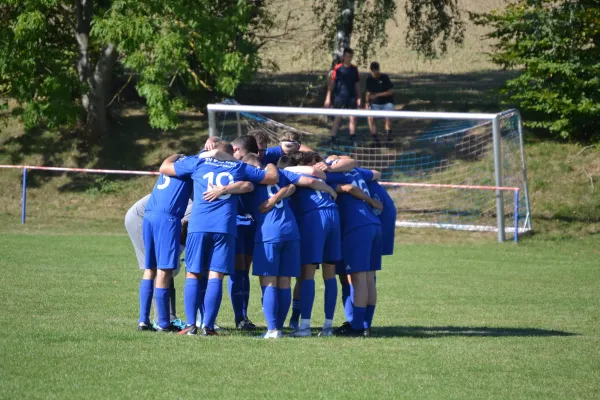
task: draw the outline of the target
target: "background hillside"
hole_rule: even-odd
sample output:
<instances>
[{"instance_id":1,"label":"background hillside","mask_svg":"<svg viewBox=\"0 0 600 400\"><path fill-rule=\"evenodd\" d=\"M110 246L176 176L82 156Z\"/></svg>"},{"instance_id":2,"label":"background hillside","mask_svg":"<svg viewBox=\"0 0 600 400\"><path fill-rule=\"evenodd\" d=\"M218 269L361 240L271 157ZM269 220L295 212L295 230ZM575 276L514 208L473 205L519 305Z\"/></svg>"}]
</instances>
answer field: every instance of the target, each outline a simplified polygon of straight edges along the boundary
<instances>
[{"instance_id":1,"label":"background hillside","mask_svg":"<svg viewBox=\"0 0 600 400\"><path fill-rule=\"evenodd\" d=\"M144 107L135 102L122 102L112 119L113 132L91 149L75 133L68 140L60 139L56 132L40 131L25 137L21 126L17 122L0 128L0 163L152 170L156 168L164 157L174 152L196 152L207 136L206 119L201 112L188 112L178 130L163 132L149 128ZM399 2L397 24L388 26L389 44L374 57L382 64L383 71L390 73L394 82L396 100L404 109L447 111L498 111L508 106L501 105L497 91L513 73L499 70L487 60L485 52L490 50L490 43L482 39L485 30L468 22L464 48L451 48L446 57L431 62L422 60L404 44L405 27L403 2ZM581 146L541 140L529 135L526 146L535 230L547 238L596 234L600 232L600 152L598 148L586 148ZM118 230L125 212L131 204L151 190L154 178L111 177L68 175L34 172L29 179L29 223L27 229L50 225L59 220L75 229L89 229L95 225L113 224ZM311 0L294 0L280 3L285 5L278 14L282 17L292 12L300 18L295 22L300 28L291 40L273 42L263 49L265 58L278 62L279 71L262 71L253 81L242 85L236 96L242 103L293 106L304 105L321 106L323 99L322 80L330 63L330 56L326 51L313 49L317 26L310 13ZM16 230L20 212L20 172L0 170L0 230ZM504 6L502 0L462 1L463 15L467 19L467 11L484 11ZM422 235L409 231L400 240L423 240ZM485 235L482 240L494 240L494 235ZM366 130L366 123L362 123L359 129Z\"/></svg>"}]
</instances>

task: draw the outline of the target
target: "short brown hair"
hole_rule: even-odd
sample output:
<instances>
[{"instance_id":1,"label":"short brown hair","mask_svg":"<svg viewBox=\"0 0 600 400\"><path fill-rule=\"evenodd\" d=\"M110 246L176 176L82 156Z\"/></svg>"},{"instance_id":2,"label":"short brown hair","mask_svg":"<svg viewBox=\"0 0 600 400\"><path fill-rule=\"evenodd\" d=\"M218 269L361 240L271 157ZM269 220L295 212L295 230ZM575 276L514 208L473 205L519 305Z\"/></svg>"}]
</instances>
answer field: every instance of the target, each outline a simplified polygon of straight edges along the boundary
<instances>
[{"instance_id":1,"label":"short brown hair","mask_svg":"<svg viewBox=\"0 0 600 400\"><path fill-rule=\"evenodd\" d=\"M246 163L251 164L256 163L260 165L261 163L258 155L254 153L247 153L242 159L243 162Z\"/></svg>"},{"instance_id":2,"label":"short brown hair","mask_svg":"<svg viewBox=\"0 0 600 400\"><path fill-rule=\"evenodd\" d=\"M269 142L269 136L263 131L259 129L252 129L254 130L250 130L247 134L249 136L253 136L255 139L258 145L266 148Z\"/></svg>"},{"instance_id":3,"label":"short brown hair","mask_svg":"<svg viewBox=\"0 0 600 400\"><path fill-rule=\"evenodd\" d=\"M233 155L234 151L232 145L228 142L223 140L216 143L215 148L216 149L220 151L224 152L230 155Z\"/></svg>"},{"instance_id":4,"label":"short brown hair","mask_svg":"<svg viewBox=\"0 0 600 400\"><path fill-rule=\"evenodd\" d=\"M297 132L293 131L285 131L280 137L280 141L291 141L300 143L300 136Z\"/></svg>"}]
</instances>

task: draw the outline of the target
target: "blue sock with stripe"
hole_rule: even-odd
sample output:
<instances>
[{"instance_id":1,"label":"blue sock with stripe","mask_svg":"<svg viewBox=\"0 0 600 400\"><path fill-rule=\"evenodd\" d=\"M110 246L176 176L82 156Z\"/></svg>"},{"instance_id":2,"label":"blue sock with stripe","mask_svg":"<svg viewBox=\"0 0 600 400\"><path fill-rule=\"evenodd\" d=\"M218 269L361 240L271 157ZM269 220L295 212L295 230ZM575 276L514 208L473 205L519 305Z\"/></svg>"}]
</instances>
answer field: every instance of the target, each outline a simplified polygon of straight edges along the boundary
<instances>
[{"instance_id":1,"label":"blue sock with stripe","mask_svg":"<svg viewBox=\"0 0 600 400\"><path fill-rule=\"evenodd\" d=\"M199 304L199 283L198 279L192 278L186 278L184 286L184 309L186 316L186 325L191 325L195 324L197 312Z\"/></svg>"},{"instance_id":2,"label":"blue sock with stripe","mask_svg":"<svg viewBox=\"0 0 600 400\"><path fill-rule=\"evenodd\" d=\"M337 298L338 292L337 282L335 278L331 278L324 281L325 286L324 299L324 307L325 319L333 319L334 317Z\"/></svg>"},{"instance_id":3,"label":"blue sock with stripe","mask_svg":"<svg viewBox=\"0 0 600 400\"><path fill-rule=\"evenodd\" d=\"M356 330L363 330L364 328L365 317L366 311L366 307L363 307L353 306L353 318L351 324L352 324L352 328Z\"/></svg>"},{"instance_id":4,"label":"blue sock with stripe","mask_svg":"<svg viewBox=\"0 0 600 400\"><path fill-rule=\"evenodd\" d=\"M156 300L156 304L158 317L158 323L159 327L164 329L169 327L170 323L170 288L154 288L154 295Z\"/></svg>"},{"instance_id":5,"label":"blue sock with stripe","mask_svg":"<svg viewBox=\"0 0 600 400\"><path fill-rule=\"evenodd\" d=\"M294 324L298 326L301 313L301 301L298 299L294 299L292 302L292 313L290 319L290 324Z\"/></svg>"},{"instance_id":6,"label":"blue sock with stripe","mask_svg":"<svg viewBox=\"0 0 600 400\"><path fill-rule=\"evenodd\" d=\"M291 288L283 289L277 288L278 306L277 329L282 330L288 313L291 303L292 294L291 293Z\"/></svg>"},{"instance_id":7,"label":"blue sock with stripe","mask_svg":"<svg viewBox=\"0 0 600 400\"><path fill-rule=\"evenodd\" d=\"M146 325L150 325L150 312L152 301L154 280L148 279L142 279L140 283L139 290L140 309L140 313L138 323L145 323Z\"/></svg>"},{"instance_id":8,"label":"blue sock with stripe","mask_svg":"<svg viewBox=\"0 0 600 400\"><path fill-rule=\"evenodd\" d=\"M375 305L367 305L365 314L364 329L368 329L371 328L375 310Z\"/></svg>"},{"instance_id":9,"label":"blue sock with stripe","mask_svg":"<svg viewBox=\"0 0 600 400\"><path fill-rule=\"evenodd\" d=\"M199 281L198 298L198 315L197 320L202 324L204 320L205 311L204 302L207 286L208 280L206 277L202 277L197 281Z\"/></svg>"},{"instance_id":10,"label":"blue sock with stripe","mask_svg":"<svg viewBox=\"0 0 600 400\"><path fill-rule=\"evenodd\" d=\"M347 322L352 322L353 318L353 304L354 290L353 285L342 286L342 298L344 305L344 311Z\"/></svg>"},{"instance_id":11,"label":"blue sock with stripe","mask_svg":"<svg viewBox=\"0 0 600 400\"><path fill-rule=\"evenodd\" d=\"M219 311L222 299L222 281L217 278L213 278L208 280L204 304L205 304L205 321L203 321L204 326L209 329L214 329L214 325Z\"/></svg>"},{"instance_id":12,"label":"blue sock with stripe","mask_svg":"<svg viewBox=\"0 0 600 400\"><path fill-rule=\"evenodd\" d=\"M277 329L278 311L278 291L276 287L272 286L269 286L265 288L263 300L263 310L265 318L267 325L267 329L270 331Z\"/></svg>"}]
</instances>

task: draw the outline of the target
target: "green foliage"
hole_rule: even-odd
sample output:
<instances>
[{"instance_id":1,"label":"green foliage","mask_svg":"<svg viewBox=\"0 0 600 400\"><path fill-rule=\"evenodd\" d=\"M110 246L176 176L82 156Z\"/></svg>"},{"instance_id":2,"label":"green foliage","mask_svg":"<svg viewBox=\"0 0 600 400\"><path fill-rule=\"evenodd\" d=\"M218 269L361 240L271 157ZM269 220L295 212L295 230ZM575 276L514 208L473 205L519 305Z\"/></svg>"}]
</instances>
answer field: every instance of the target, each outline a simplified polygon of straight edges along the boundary
<instances>
[{"instance_id":1,"label":"green foliage","mask_svg":"<svg viewBox=\"0 0 600 400\"><path fill-rule=\"evenodd\" d=\"M477 24L490 26L494 29L487 37L496 41L491 60L505 68L521 69L521 75L507 82L503 92L511 102L521 108L526 114L525 122L528 126L549 132L552 137L580 141L598 140L600 135L600 6L597 1L582 1L520 0L509 5L501 12L471 15Z\"/></svg>"},{"instance_id":2,"label":"green foliage","mask_svg":"<svg viewBox=\"0 0 600 400\"><path fill-rule=\"evenodd\" d=\"M395 0L377 0L373 1L355 0L354 5L353 29L352 31L359 64L366 64L370 56L375 53L375 49L386 45L388 39L385 29L387 21L395 21L395 15L397 7ZM323 48L330 49L336 48L338 27L344 24L342 10L346 9L348 1L343 0L327 1L313 0L312 8L319 25L321 36L318 45Z\"/></svg>"},{"instance_id":3,"label":"green foliage","mask_svg":"<svg viewBox=\"0 0 600 400\"><path fill-rule=\"evenodd\" d=\"M177 114L187 106L184 90L189 92L207 90L231 96L240 83L250 78L260 65L260 59L257 53L258 47L247 34L249 25L253 22L253 6L246 1L234 1L217 2L206 0L196 2L192 8L186 0L159 1L119 0L113 2L111 10L95 19L92 34L105 44L114 43L121 55L121 62L126 69L138 76L137 91L147 102L151 126L162 129L173 129L178 125Z\"/></svg>"},{"instance_id":4,"label":"green foliage","mask_svg":"<svg viewBox=\"0 0 600 400\"><path fill-rule=\"evenodd\" d=\"M465 27L456 0L408 0L405 4L405 10L407 14L409 24L407 28L406 41L411 48L427 59L438 58L447 52L449 41L459 45L463 43ZM372 1L354 0L354 14L352 35L355 48L358 52L358 63L365 65L377 49L387 45L388 37L386 30L386 24L390 22L396 23L395 17L397 9L397 0L378 0ZM344 17L342 12L348 5L349 1L345 0L327 1L313 0L313 12L318 21L321 35L319 46L328 49L334 49L336 45L338 27L343 24Z\"/></svg>"},{"instance_id":5,"label":"green foliage","mask_svg":"<svg viewBox=\"0 0 600 400\"><path fill-rule=\"evenodd\" d=\"M457 45L462 46L464 39L465 25L462 19L457 0L410 0L405 3L405 9L409 24L406 33L406 42L411 48L427 59L436 59L446 54L448 49L448 43L451 42Z\"/></svg>"},{"instance_id":6,"label":"green foliage","mask_svg":"<svg viewBox=\"0 0 600 400\"><path fill-rule=\"evenodd\" d=\"M4 99L12 98L19 104L13 114L22 118L27 129L42 125L52 128L73 126L84 113L82 97L90 92L91 83L79 73L78 66L84 53L92 65L91 74L102 59L102 50L109 45L115 45L119 54L120 69L135 77L137 91L146 100L151 126L160 129L174 129L178 123L177 114L186 107L189 95L199 92L232 95L241 82L248 80L261 64L258 54L259 45L251 32L270 28L270 15L253 2L228 0L216 2L209 0L191 2L184 0L118 0L93 3L93 26L91 32L85 32L87 47L84 52L76 39L78 20L77 8L81 9L80 3L63 0L36 0L24 2L11 0L0 4L0 92ZM108 102L114 93L111 88L107 88Z\"/></svg>"},{"instance_id":7,"label":"green foliage","mask_svg":"<svg viewBox=\"0 0 600 400\"><path fill-rule=\"evenodd\" d=\"M83 89L77 77L76 64L76 47L68 20L62 14L61 8L64 2L57 0L45 0L21 2L12 0L0 5L0 90L5 106L8 98L15 99L19 106L13 110L13 115L22 117L24 124L27 129L43 124L52 128L74 124L81 110L77 95Z\"/></svg>"}]
</instances>

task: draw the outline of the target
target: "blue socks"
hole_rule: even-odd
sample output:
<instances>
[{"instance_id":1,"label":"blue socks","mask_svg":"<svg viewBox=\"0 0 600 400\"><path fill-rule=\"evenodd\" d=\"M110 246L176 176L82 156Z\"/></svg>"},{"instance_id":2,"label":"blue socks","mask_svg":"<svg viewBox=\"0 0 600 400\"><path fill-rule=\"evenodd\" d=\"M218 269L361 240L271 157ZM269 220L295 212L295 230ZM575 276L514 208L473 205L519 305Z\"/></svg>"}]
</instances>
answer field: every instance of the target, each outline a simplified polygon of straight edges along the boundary
<instances>
[{"instance_id":1,"label":"blue socks","mask_svg":"<svg viewBox=\"0 0 600 400\"><path fill-rule=\"evenodd\" d=\"M364 325L364 329L368 329L371 327L374 314L375 310L375 305L367 305L365 315Z\"/></svg>"},{"instance_id":2,"label":"blue socks","mask_svg":"<svg viewBox=\"0 0 600 400\"><path fill-rule=\"evenodd\" d=\"M161 328L165 328L169 327L170 323L170 289L166 288L155 288L154 295L156 300L156 304L158 317L158 324Z\"/></svg>"},{"instance_id":3,"label":"blue socks","mask_svg":"<svg viewBox=\"0 0 600 400\"><path fill-rule=\"evenodd\" d=\"M277 324L278 318L278 289L273 286L269 286L265 288L263 300L263 308L268 330L270 331L274 330L278 328Z\"/></svg>"},{"instance_id":4,"label":"blue socks","mask_svg":"<svg viewBox=\"0 0 600 400\"><path fill-rule=\"evenodd\" d=\"M234 274L230 275L228 281L228 288L233 309L234 313L234 319L236 324L244 319L243 311L244 307L244 272L246 271L235 270Z\"/></svg>"},{"instance_id":5,"label":"blue socks","mask_svg":"<svg viewBox=\"0 0 600 400\"><path fill-rule=\"evenodd\" d=\"M138 323L144 323L150 326L150 312L152 301L154 280L142 279L140 283L139 289L140 309L140 314L139 318Z\"/></svg>"},{"instance_id":6,"label":"blue socks","mask_svg":"<svg viewBox=\"0 0 600 400\"><path fill-rule=\"evenodd\" d=\"M196 323L196 316L199 305L199 280L194 278L186 278L184 286L184 309L186 316L186 325L192 325Z\"/></svg>"},{"instance_id":7,"label":"blue socks","mask_svg":"<svg viewBox=\"0 0 600 400\"><path fill-rule=\"evenodd\" d=\"M292 303L292 313L290 319L290 324L295 323L296 326L298 326L301 312L301 301L297 299L294 299Z\"/></svg>"},{"instance_id":8,"label":"blue socks","mask_svg":"<svg viewBox=\"0 0 600 400\"><path fill-rule=\"evenodd\" d=\"M204 326L209 329L214 329L214 325L220 306L222 298L222 282L219 278L214 278L208 280L204 304L205 304L205 317L203 323Z\"/></svg>"},{"instance_id":9,"label":"blue socks","mask_svg":"<svg viewBox=\"0 0 600 400\"><path fill-rule=\"evenodd\" d=\"M301 318L310 320L312 312L315 296L315 283L314 279L307 279L302 281L300 291L300 302Z\"/></svg>"},{"instance_id":10,"label":"blue socks","mask_svg":"<svg viewBox=\"0 0 600 400\"><path fill-rule=\"evenodd\" d=\"M207 287L208 279L205 277L203 277L199 279L199 284L198 307L198 312L199 314L197 320L201 323L201 325L204 320L205 311L204 302Z\"/></svg>"},{"instance_id":11,"label":"blue socks","mask_svg":"<svg viewBox=\"0 0 600 400\"><path fill-rule=\"evenodd\" d=\"M243 275L243 284L242 288L243 296L242 315L244 319L248 319L248 312L247 314L249 304L250 290L250 281L249 270L242 270L244 271L240 271Z\"/></svg>"},{"instance_id":12,"label":"blue socks","mask_svg":"<svg viewBox=\"0 0 600 400\"><path fill-rule=\"evenodd\" d=\"M353 306L353 318L351 323L354 330L363 330L364 328L365 317L366 311L366 307L361 307Z\"/></svg>"},{"instance_id":13,"label":"blue socks","mask_svg":"<svg viewBox=\"0 0 600 400\"><path fill-rule=\"evenodd\" d=\"M353 304L354 290L353 285L348 285L346 286L342 286L342 298L346 320L348 322L352 322L353 318Z\"/></svg>"},{"instance_id":14,"label":"blue socks","mask_svg":"<svg viewBox=\"0 0 600 400\"><path fill-rule=\"evenodd\" d=\"M283 289L277 289L278 306L277 329L282 330L290 307L292 295L291 288Z\"/></svg>"},{"instance_id":15,"label":"blue socks","mask_svg":"<svg viewBox=\"0 0 600 400\"><path fill-rule=\"evenodd\" d=\"M337 282L335 278L330 278L332 279L325 280L324 285L325 285L324 302L324 307L325 319L332 319L334 318L336 303L338 292Z\"/></svg>"}]
</instances>

